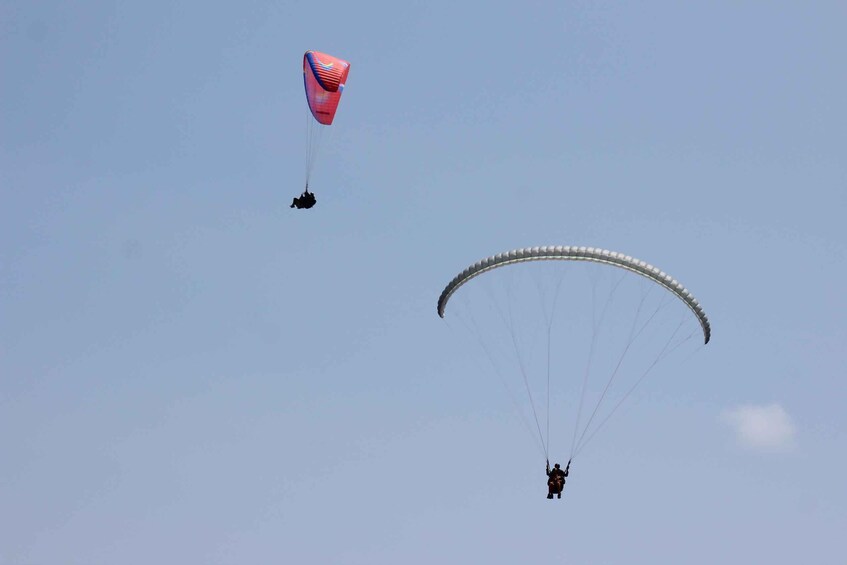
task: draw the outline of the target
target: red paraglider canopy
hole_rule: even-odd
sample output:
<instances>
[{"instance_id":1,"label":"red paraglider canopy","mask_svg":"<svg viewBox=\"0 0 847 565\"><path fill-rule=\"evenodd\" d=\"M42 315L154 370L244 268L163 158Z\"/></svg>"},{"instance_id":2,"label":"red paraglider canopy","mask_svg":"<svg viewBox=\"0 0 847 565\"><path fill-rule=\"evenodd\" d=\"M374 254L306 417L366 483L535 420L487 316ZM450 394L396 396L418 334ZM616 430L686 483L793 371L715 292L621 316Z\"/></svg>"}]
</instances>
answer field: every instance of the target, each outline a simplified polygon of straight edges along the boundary
<instances>
[{"instance_id":1,"label":"red paraglider canopy","mask_svg":"<svg viewBox=\"0 0 847 565\"><path fill-rule=\"evenodd\" d=\"M324 125L332 124L349 71L349 63L341 59L316 51L307 51L304 56L303 65L304 79L307 101L312 114L317 121Z\"/></svg>"}]
</instances>

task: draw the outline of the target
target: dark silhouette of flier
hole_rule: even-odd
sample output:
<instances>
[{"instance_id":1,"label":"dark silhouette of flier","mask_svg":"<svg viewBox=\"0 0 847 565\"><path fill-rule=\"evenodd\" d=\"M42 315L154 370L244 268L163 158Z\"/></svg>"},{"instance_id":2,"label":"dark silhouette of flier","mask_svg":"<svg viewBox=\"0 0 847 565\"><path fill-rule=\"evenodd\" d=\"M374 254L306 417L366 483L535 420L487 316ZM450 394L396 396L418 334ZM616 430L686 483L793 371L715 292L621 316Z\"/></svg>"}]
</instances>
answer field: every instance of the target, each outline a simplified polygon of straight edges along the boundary
<instances>
[{"instance_id":1,"label":"dark silhouette of flier","mask_svg":"<svg viewBox=\"0 0 847 565\"><path fill-rule=\"evenodd\" d=\"M308 187L307 185L305 191L298 197L293 198L292 205L291 203L290 208L304 209L302 208L308 209L312 207L316 204L316 198L314 194L309 191Z\"/></svg>"},{"instance_id":2,"label":"dark silhouette of flier","mask_svg":"<svg viewBox=\"0 0 847 565\"><path fill-rule=\"evenodd\" d=\"M553 469L551 470L548 459L546 466L546 473L548 477L547 486L548 484L548 499L553 499L555 493L560 500L562 491L569 473L570 460L563 471L558 463L555 464Z\"/></svg>"}]
</instances>

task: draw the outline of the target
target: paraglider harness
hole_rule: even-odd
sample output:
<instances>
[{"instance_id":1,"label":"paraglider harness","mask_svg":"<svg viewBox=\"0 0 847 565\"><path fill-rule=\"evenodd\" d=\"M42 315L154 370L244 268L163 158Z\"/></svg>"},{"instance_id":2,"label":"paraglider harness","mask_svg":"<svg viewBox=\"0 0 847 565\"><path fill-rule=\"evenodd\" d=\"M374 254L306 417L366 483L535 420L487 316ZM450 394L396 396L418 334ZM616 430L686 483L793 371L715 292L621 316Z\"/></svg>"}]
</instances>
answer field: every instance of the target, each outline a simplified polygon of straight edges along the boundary
<instances>
[{"instance_id":1,"label":"paraglider harness","mask_svg":"<svg viewBox=\"0 0 847 565\"><path fill-rule=\"evenodd\" d=\"M309 192L308 184L307 184L304 192L300 196L294 198L290 207L291 208L304 209L302 208L308 209L312 207L316 204L316 198L313 193Z\"/></svg>"},{"instance_id":2,"label":"paraglider harness","mask_svg":"<svg viewBox=\"0 0 847 565\"><path fill-rule=\"evenodd\" d=\"M570 459L564 471L559 468L557 463L552 471L549 464L549 460L547 460L546 469L546 473L548 477L547 486L548 484L548 493L547 498L552 499L554 494L556 494L557 498L561 498L561 494L568 476L571 462Z\"/></svg>"}]
</instances>

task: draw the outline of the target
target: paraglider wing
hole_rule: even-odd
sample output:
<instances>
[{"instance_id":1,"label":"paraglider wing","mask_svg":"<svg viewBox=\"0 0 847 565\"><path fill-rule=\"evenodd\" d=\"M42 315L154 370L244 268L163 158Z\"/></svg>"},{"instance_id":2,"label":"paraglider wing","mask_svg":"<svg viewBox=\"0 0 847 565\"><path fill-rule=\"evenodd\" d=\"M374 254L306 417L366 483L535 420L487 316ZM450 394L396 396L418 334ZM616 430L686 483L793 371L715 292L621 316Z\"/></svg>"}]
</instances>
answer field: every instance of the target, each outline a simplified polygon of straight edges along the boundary
<instances>
[{"instance_id":1,"label":"paraglider wing","mask_svg":"<svg viewBox=\"0 0 847 565\"><path fill-rule=\"evenodd\" d=\"M620 253L589 247L549 246L518 249L486 258L472 265L460 273L445 288L438 299L438 315L443 318L446 306L451 296L464 284L473 278L488 271L502 266L529 261L558 260L587 261L607 264L634 272L651 280L664 287L684 302L697 318L701 326L705 343L710 342L711 330L708 318L698 302L687 289L669 275L648 263Z\"/></svg>"},{"instance_id":2,"label":"paraglider wing","mask_svg":"<svg viewBox=\"0 0 847 565\"><path fill-rule=\"evenodd\" d=\"M315 51L307 51L304 56L303 65L304 81L307 101L311 112L314 117L320 124L327 125L332 124L349 71L349 63L341 59Z\"/></svg>"}]
</instances>

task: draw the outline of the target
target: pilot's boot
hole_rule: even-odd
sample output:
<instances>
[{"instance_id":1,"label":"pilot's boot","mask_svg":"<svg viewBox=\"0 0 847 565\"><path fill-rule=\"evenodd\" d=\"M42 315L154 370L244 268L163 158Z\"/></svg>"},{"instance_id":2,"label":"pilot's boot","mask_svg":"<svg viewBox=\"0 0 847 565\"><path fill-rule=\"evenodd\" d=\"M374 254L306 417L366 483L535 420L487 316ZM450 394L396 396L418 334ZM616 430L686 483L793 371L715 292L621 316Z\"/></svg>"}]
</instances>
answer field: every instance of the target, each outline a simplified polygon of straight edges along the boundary
<instances>
[{"instance_id":1,"label":"pilot's boot","mask_svg":"<svg viewBox=\"0 0 847 565\"><path fill-rule=\"evenodd\" d=\"M553 499L553 495L552 493L548 493L547 498L549 499Z\"/></svg>"},{"instance_id":2,"label":"pilot's boot","mask_svg":"<svg viewBox=\"0 0 847 565\"><path fill-rule=\"evenodd\" d=\"M557 498L560 499L561 499L561 493L560 491L557 495ZM552 499L552 496L551 497Z\"/></svg>"}]
</instances>

